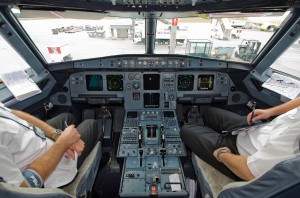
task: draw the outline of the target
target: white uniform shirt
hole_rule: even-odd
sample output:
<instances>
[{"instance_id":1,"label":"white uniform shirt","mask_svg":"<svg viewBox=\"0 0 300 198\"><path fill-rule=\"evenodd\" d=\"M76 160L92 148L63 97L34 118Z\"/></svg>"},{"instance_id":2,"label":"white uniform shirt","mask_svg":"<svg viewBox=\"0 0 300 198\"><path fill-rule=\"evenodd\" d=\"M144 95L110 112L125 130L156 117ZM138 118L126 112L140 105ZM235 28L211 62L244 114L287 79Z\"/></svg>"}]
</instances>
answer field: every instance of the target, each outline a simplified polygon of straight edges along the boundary
<instances>
[{"instance_id":1,"label":"white uniform shirt","mask_svg":"<svg viewBox=\"0 0 300 198\"><path fill-rule=\"evenodd\" d=\"M4 104L0 103L0 176L8 183L18 186L21 184L24 179L22 172L26 167L48 150L53 143L50 139L44 140L35 134L34 131L26 127L30 127L27 122L19 118L11 113L9 109L5 110L3 105ZM75 160L70 159L66 154L61 160L55 169L52 173L47 179L44 183L44 187L58 187L66 184L70 182L76 176L77 170L77 159Z\"/></svg>"},{"instance_id":2,"label":"white uniform shirt","mask_svg":"<svg viewBox=\"0 0 300 198\"><path fill-rule=\"evenodd\" d=\"M241 155L245 155L248 156L247 161L247 165L254 177L258 177L265 173L278 163L284 160L294 158L300 155L299 145L300 135L300 107L279 116L269 123L263 126L257 128L253 128L246 132L242 132L238 134L237 141L237 147Z\"/></svg>"}]
</instances>

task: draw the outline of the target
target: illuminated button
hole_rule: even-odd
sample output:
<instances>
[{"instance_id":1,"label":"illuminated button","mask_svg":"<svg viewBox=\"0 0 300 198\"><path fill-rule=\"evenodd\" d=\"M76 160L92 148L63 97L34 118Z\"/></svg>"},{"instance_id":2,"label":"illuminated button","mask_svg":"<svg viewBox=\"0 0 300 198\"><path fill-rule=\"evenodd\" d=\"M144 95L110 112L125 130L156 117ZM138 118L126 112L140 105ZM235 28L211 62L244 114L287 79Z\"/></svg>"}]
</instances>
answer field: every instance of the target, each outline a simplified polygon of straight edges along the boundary
<instances>
[{"instance_id":1,"label":"illuminated button","mask_svg":"<svg viewBox=\"0 0 300 198\"><path fill-rule=\"evenodd\" d=\"M136 83L133 83L133 88L135 89L139 89L140 88L140 84L138 82L134 82Z\"/></svg>"}]
</instances>

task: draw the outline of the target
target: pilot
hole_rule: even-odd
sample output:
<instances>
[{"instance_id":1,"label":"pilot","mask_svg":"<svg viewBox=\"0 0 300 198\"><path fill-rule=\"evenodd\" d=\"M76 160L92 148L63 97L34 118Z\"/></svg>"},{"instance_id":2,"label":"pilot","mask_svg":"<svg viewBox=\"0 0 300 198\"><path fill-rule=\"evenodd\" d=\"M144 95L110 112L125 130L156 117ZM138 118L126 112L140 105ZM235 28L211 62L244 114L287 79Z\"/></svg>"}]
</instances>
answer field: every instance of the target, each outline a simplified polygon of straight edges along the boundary
<instances>
[{"instance_id":1,"label":"pilot","mask_svg":"<svg viewBox=\"0 0 300 198\"><path fill-rule=\"evenodd\" d=\"M8 109L0 102L0 177L6 182L16 186L27 187L59 187L67 184L75 178L77 170L82 164L84 160L92 150L97 143L103 136L101 120L85 120L75 128L75 120L72 114L66 113L61 114L45 122L33 116L21 111Z\"/></svg>"},{"instance_id":2,"label":"pilot","mask_svg":"<svg viewBox=\"0 0 300 198\"><path fill-rule=\"evenodd\" d=\"M300 97L275 107L267 109L257 109L246 116L242 116L225 110L212 107L208 108L203 114L205 126L201 126L194 123L184 125L181 130L181 136L186 145L199 157L218 170L229 177L235 180L251 180L262 175L278 163L284 160L295 158L300 155L299 145L300 135L299 131L300 121ZM273 116L279 116L268 122L261 122Z\"/></svg>"}]
</instances>

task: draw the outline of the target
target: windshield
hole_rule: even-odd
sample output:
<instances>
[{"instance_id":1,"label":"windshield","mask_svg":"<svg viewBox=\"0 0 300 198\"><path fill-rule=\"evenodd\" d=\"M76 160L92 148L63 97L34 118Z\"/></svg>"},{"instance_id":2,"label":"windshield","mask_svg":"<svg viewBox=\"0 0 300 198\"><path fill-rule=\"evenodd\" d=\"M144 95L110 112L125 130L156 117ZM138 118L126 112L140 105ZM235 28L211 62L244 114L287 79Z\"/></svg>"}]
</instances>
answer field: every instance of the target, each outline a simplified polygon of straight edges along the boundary
<instances>
[{"instance_id":1,"label":"windshield","mask_svg":"<svg viewBox=\"0 0 300 198\"><path fill-rule=\"evenodd\" d=\"M226 13L218 14L200 15L196 17L188 18L170 19L158 20L156 29L155 54L178 54L215 59L219 59L230 60L240 62L252 62L273 35L281 26L283 20L286 15L281 14L263 13L255 14ZM56 12L49 12L48 17L42 17L33 11L31 16L22 17L22 12L18 19L26 31L45 58L48 63L59 62L125 54L145 54L145 21L140 19L113 17L101 17L101 19L86 19L89 15L85 15L85 19L74 19L67 18Z\"/></svg>"},{"instance_id":2,"label":"windshield","mask_svg":"<svg viewBox=\"0 0 300 198\"><path fill-rule=\"evenodd\" d=\"M158 21L156 39L156 53L167 53L182 54L200 57L229 60L240 62L252 62L267 43L276 31L280 29L284 20L288 13L276 13L276 15L272 13L252 13L248 14L234 13L223 13L218 14L201 15L198 17L188 18L170 19L162 21Z\"/></svg>"}]
</instances>

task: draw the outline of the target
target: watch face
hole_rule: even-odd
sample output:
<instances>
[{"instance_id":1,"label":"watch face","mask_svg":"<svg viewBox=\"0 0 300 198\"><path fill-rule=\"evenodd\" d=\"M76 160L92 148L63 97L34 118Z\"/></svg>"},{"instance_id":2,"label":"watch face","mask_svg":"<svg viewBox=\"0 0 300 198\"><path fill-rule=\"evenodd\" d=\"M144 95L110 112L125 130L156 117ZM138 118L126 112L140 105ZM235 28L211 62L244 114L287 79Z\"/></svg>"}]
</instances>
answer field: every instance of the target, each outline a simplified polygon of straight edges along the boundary
<instances>
[{"instance_id":1,"label":"watch face","mask_svg":"<svg viewBox=\"0 0 300 198\"><path fill-rule=\"evenodd\" d=\"M59 129L55 129L54 133L57 134L61 134L62 132L63 131Z\"/></svg>"},{"instance_id":2,"label":"watch face","mask_svg":"<svg viewBox=\"0 0 300 198\"><path fill-rule=\"evenodd\" d=\"M219 149L219 153L223 153L230 152L228 149L224 148L223 149Z\"/></svg>"}]
</instances>

